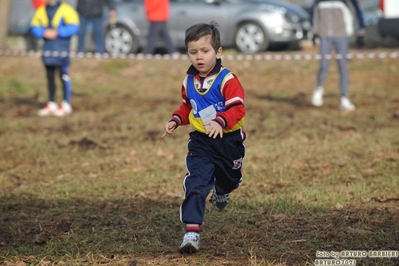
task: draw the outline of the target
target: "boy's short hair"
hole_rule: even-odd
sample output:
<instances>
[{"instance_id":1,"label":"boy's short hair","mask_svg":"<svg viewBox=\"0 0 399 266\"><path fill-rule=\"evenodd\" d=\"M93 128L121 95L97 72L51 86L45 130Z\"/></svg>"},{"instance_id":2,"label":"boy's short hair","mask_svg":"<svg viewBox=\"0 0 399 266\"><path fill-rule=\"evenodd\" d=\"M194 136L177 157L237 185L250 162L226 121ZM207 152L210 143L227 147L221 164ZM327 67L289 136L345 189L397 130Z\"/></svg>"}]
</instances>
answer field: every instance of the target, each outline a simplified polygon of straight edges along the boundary
<instances>
[{"instance_id":1,"label":"boy's short hair","mask_svg":"<svg viewBox=\"0 0 399 266\"><path fill-rule=\"evenodd\" d=\"M208 24L206 23L202 23L196 24L188 28L185 33L185 43L186 51L188 48L188 43L190 42L199 40L202 37L207 35L211 35L211 42L212 46L216 52L221 46L220 37L219 26L217 22L213 21L212 22Z\"/></svg>"}]
</instances>

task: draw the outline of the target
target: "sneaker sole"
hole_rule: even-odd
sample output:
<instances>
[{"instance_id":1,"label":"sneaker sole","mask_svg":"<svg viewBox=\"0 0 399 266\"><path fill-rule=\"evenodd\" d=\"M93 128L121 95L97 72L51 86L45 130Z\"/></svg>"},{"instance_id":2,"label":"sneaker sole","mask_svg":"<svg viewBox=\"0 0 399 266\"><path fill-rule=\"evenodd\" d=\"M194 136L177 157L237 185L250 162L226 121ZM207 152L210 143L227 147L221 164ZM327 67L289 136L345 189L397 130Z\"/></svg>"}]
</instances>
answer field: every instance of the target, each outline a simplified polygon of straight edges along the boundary
<instances>
[{"instance_id":1,"label":"sneaker sole","mask_svg":"<svg viewBox=\"0 0 399 266\"><path fill-rule=\"evenodd\" d=\"M322 106L323 104L323 100L319 101L312 99L311 102L312 105L318 107Z\"/></svg>"},{"instance_id":2,"label":"sneaker sole","mask_svg":"<svg viewBox=\"0 0 399 266\"><path fill-rule=\"evenodd\" d=\"M192 254L197 252L198 250L198 249L194 247L191 243L187 243L187 244L179 249L181 253L185 253Z\"/></svg>"},{"instance_id":3,"label":"sneaker sole","mask_svg":"<svg viewBox=\"0 0 399 266\"><path fill-rule=\"evenodd\" d=\"M214 205L213 206L217 211L222 212L226 210L227 206L227 205L223 208L221 209Z\"/></svg>"},{"instance_id":4,"label":"sneaker sole","mask_svg":"<svg viewBox=\"0 0 399 266\"><path fill-rule=\"evenodd\" d=\"M68 116L72 114L72 112L67 112L69 113L65 112L67 113L56 113L52 115L59 117L63 117Z\"/></svg>"},{"instance_id":5,"label":"sneaker sole","mask_svg":"<svg viewBox=\"0 0 399 266\"><path fill-rule=\"evenodd\" d=\"M38 114L38 116L43 117L52 116L55 114Z\"/></svg>"},{"instance_id":6,"label":"sneaker sole","mask_svg":"<svg viewBox=\"0 0 399 266\"><path fill-rule=\"evenodd\" d=\"M322 103L313 103L312 101L312 105L316 107L320 107L324 104Z\"/></svg>"}]
</instances>

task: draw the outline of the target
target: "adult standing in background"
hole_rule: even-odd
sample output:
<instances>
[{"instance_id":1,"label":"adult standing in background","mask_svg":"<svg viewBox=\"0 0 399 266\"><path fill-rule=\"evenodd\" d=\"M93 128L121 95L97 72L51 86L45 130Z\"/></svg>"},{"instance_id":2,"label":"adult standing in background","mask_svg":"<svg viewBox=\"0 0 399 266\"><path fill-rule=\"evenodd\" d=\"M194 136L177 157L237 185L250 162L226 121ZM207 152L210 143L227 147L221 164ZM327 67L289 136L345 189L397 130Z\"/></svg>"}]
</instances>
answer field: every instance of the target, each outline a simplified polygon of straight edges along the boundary
<instances>
[{"instance_id":1,"label":"adult standing in background","mask_svg":"<svg viewBox=\"0 0 399 266\"><path fill-rule=\"evenodd\" d=\"M334 45L336 53L343 57L337 59L340 76L340 88L341 92L340 105L340 109L345 110L355 110L355 105L353 105L349 99L347 61L347 56L349 49L349 39L357 30L357 42L358 46L364 46L365 25L362 14L357 0L315 0L311 10L312 32L320 38L320 45L319 49L322 57L317 75L317 86L313 93L311 101L314 106L321 106L323 103L323 95L324 91L323 84L326 77L330 59L325 56L331 54Z\"/></svg>"},{"instance_id":2,"label":"adult standing in background","mask_svg":"<svg viewBox=\"0 0 399 266\"><path fill-rule=\"evenodd\" d=\"M165 45L166 50L170 54L176 53L177 51L173 44L167 28L167 21L169 20L170 10L169 6L170 4L169 0L144 0L144 5L147 19L150 23L149 28L149 32L147 40L147 45L143 53L146 54L153 54L155 50L155 46L159 36L161 37Z\"/></svg>"},{"instance_id":3,"label":"adult standing in background","mask_svg":"<svg viewBox=\"0 0 399 266\"><path fill-rule=\"evenodd\" d=\"M85 40L87 27L90 22L93 26L93 30L96 52L99 53L106 53L105 47L103 27L103 12L104 4L106 4L109 10L109 15L111 19L116 18L116 5L114 0L78 0L76 9L79 14L80 22L80 30L78 36L78 52L84 52L85 48Z\"/></svg>"}]
</instances>

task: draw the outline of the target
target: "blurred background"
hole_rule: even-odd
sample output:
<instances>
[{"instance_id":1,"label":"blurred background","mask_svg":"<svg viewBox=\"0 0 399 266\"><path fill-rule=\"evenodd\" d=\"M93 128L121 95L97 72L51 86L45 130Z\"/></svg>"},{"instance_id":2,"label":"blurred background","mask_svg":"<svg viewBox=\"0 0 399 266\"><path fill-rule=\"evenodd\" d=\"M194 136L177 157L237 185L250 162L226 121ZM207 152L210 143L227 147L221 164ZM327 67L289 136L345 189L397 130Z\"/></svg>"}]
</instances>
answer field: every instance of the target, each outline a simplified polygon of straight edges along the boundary
<instances>
[{"instance_id":1,"label":"blurred background","mask_svg":"<svg viewBox=\"0 0 399 266\"><path fill-rule=\"evenodd\" d=\"M366 34L366 48L389 47L398 47L399 31L399 17L387 20L383 17L383 13L379 7L379 0L358 0L361 6L367 27ZM30 36L29 29L29 24L35 10L33 6L32 0L11 0L10 11L8 17L6 49L37 50L40 44ZM313 0L278 0L273 2L289 3L303 9L308 13ZM312 46L311 38L311 34L308 34L300 40L300 47L307 47ZM91 51L94 46L91 34L91 30L89 27L88 32L89 35L86 42L87 50ZM138 3L143 2L138 0L116 0L117 5L123 5L127 2ZM62 0L76 7L76 0ZM104 20L104 27L105 31L109 25L108 21ZM72 44L72 51L76 46L76 37ZM283 49L290 49L290 46L284 46ZM264 0L265 2L272 2L274 1ZM217 0L216 1L222 2L225 0ZM398 2L398 0L390 0ZM305 33L308 29L304 29Z\"/></svg>"}]
</instances>

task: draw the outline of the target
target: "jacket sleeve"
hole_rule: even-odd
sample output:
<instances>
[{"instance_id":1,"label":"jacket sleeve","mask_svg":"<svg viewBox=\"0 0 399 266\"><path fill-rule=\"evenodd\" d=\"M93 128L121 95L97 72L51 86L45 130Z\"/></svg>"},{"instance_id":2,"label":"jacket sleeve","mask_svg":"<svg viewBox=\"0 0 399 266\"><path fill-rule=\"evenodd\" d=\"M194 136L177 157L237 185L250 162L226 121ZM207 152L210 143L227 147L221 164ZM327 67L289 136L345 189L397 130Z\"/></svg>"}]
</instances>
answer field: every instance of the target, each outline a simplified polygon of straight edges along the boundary
<instances>
[{"instance_id":1,"label":"jacket sleeve","mask_svg":"<svg viewBox=\"0 0 399 266\"><path fill-rule=\"evenodd\" d=\"M311 7L310 12L310 18L312 33L316 35L320 34L319 33L319 25L318 21L319 19L319 15L317 10L317 6L319 1L317 0L315 0Z\"/></svg>"},{"instance_id":2,"label":"jacket sleeve","mask_svg":"<svg viewBox=\"0 0 399 266\"><path fill-rule=\"evenodd\" d=\"M69 38L78 33L79 29L79 26L75 24L68 24L64 25L61 25L58 29L58 36L62 38Z\"/></svg>"},{"instance_id":3,"label":"jacket sleeve","mask_svg":"<svg viewBox=\"0 0 399 266\"><path fill-rule=\"evenodd\" d=\"M78 33L80 21L79 20L79 16L75 9L68 5L64 7L66 8L65 9L63 17L58 25L58 33L59 37L64 38L69 38Z\"/></svg>"},{"instance_id":4,"label":"jacket sleeve","mask_svg":"<svg viewBox=\"0 0 399 266\"><path fill-rule=\"evenodd\" d=\"M357 23L358 32L365 33L365 24L362 12L358 3L357 0L351 0L351 4L353 5L355 14L354 15L356 19Z\"/></svg>"},{"instance_id":5,"label":"jacket sleeve","mask_svg":"<svg viewBox=\"0 0 399 266\"><path fill-rule=\"evenodd\" d=\"M39 39L43 38L44 33L46 29L45 27L35 26L31 26L30 30L33 37Z\"/></svg>"},{"instance_id":6,"label":"jacket sleeve","mask_svg":"<svg viewBox=\"0 0 399 266\"><path fill-rule=\"evenodd\" d=\"M32 36L38 39L42 39L47 26L45 19L43 16L45 14L44 7L39 7L35 12L33 17L30 23L30 29Z\"/></svg>"},{"instance_id":7,"label":"jacket sleeve","mask_svg":"<svg viewBox=\"0 0 399 266\"><path fill-rule=\"evenodd\" d=\"M245 117L244 96L244 90L241 84L236 76L231 72L231 77L225 84L223 88L223 94L225 98L225 111L217 113L215 121L219 123L223 128L227 129L231 129L241 120Z\"/></svg>"},{"instance_id":8,"label":"jacket sleeve","mask_svg":"<svg viewBox=\"0 0 399 266\"><path fill-rule=\"evenodd\" d=\"M175 121L179 127L179 125L185 125L189 124L189 115L192 109L191 104L188 99L186 94L186 90L183 84L182 87L181 92L182 102L180 106L177 110L173 112L171 121Z\"/></svg>"}]
</instances>

